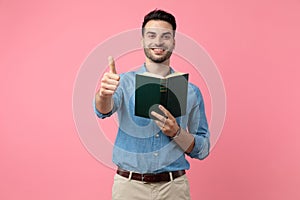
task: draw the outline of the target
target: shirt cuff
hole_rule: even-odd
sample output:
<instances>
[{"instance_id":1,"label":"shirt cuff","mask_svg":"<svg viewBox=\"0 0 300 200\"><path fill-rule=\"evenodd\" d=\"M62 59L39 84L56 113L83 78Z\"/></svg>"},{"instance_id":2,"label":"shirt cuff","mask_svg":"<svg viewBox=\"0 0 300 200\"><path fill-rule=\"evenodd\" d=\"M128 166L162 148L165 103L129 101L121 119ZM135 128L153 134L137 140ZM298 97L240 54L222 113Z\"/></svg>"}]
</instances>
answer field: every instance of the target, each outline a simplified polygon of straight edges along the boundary
<instances>
[{"instance_id":1,"label":"shirt cuff","mask_svg":"<svg viewBox=\"0 0 300 200\"><path fill-rule=\"evenodd\" d=\"M110 117L112 115L112 111L111 111L108 113L104 114L98 111L96 107L95 100L93 103L94 111L99 118L103 119L107 117Z\"/></svg>"},{"instance_id":2,"label":"shirt cuff","mask_svg":"<svg viewBox=\"0 0 300 200\"><path fill-rule=\"evenodd\" d=\"M192 158L197 158L201 160L205 159L209 154L209 142L208 138L203 137L196 135L194 135L195 140L195 144L193 150L189 153L187 154Z\"/></svg>"}]
</instances>

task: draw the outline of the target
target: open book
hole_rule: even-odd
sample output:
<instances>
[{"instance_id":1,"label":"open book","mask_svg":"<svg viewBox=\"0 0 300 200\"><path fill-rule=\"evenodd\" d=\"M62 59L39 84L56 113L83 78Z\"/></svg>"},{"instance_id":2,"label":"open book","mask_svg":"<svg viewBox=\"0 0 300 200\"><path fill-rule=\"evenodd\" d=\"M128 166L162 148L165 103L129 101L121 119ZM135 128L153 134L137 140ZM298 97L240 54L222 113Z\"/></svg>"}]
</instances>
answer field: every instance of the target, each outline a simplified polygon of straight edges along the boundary
<instances>
[{"instance_id":1,"label":"open book","mask_svg":"<svg viewBox=\"0 0 300 200\"><path fill-rule=\"evenodd\" d=\"M135 100L135 115L138 116L148 118L153 118L150 111L154 111L158 113L163 115L163 114L158 107L158 105L163 105L174 117L178 117L186 114L187 95L188 81L188 73L175 72L165 77L160 76L149 72L145 72L142 74L136 74Z\"/></svg>"}]
</instances>

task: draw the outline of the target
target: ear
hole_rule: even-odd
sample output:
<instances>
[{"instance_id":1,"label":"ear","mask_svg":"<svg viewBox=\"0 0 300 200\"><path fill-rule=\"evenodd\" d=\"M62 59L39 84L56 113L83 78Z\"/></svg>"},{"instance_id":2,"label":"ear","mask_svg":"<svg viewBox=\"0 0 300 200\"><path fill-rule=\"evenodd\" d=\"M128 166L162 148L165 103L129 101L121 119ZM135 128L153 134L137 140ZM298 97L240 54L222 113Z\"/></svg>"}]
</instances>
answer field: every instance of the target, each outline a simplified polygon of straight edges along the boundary
<instances>
[{"instance_id":1,"label":"ear","mask_svg":"<svg viewBox=\"0 0 300 200\"><path fill-rule=\"evenodd\" d=\"M174 37L173 46L173 51L175 49L176 43L176 41Z\"/></svg>"}]
</instances>

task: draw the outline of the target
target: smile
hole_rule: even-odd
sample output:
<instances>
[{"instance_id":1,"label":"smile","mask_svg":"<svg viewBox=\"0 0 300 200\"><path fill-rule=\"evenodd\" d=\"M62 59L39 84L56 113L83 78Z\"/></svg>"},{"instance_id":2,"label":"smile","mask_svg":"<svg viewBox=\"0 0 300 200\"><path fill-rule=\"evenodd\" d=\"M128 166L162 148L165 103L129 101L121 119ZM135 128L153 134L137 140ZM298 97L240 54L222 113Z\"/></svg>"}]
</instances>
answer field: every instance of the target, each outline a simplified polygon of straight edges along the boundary
<instances>
[{"instance_id":1,"label":"smile","mask_svg":"<svg viewBox=\"0 0 300 200\"><path fill-rule=\"evenodd\" d=\"M165 49L159 48L149 48L156 54L160 54L164 53Z\"/></svg>"}]
</instances>

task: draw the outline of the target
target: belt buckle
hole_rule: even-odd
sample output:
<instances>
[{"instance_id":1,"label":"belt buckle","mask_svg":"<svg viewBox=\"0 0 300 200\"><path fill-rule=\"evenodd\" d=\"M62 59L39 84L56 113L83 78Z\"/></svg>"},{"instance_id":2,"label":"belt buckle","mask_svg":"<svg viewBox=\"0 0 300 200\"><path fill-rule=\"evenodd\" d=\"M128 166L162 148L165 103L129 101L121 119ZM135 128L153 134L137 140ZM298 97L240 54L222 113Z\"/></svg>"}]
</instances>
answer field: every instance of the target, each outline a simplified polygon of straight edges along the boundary
<instances>
[{"instance_id":1,"label":"belt buckle","mask_svg":"<svg viewBox=\"0 0 300 200\"><path fill-rule=\"evenodd\" d=\"M144 182L144 174L141 174L141 181Z\"/></svg>"},{"instance_id":2,"label":"belt buckle","mask_svg":"<svg viewBox=\"0 0 300 200\"><path fill-rule=\"evenodd\" d=\"M153 182L153 178L151 178L151 175L147 174L141 174L141 181L145 183L149 182Z\"/></svg>"}]
</instances>

